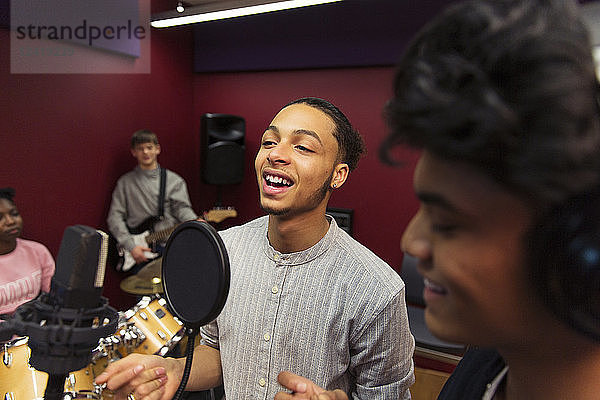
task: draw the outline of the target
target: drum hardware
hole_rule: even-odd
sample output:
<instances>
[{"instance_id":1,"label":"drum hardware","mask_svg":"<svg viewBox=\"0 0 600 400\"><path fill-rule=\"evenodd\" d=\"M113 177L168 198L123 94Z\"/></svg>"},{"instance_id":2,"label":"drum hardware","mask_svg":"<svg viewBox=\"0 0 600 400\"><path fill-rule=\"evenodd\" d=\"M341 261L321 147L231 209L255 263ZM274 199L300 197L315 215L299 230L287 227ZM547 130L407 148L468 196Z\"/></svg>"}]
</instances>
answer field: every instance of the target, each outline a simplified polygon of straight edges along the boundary
<instances>
[{"instance_id":1,"label":"drum hardware","mask_svg":"<svg viewBox=\"0 0 600 400\"><path fill-rule=\"evenodd\" d=\"M121 337L123 342L128 350L129 353L133 352L133 349L139 347L142 342L146 339L146 335L136 326L132 324L129 324L126 329L121 330L119 333Z\"/></svg>"},{"instance_id":2,"label":"drum hardware","mask_svg":"<svg viewBox=\"0 0 600 400\"><path fill-rule=\"evenodd\" d=\"M129 324L133 324L145 337L137 347L131 351L135 353L154 354L164 356L177 345L177 344L185 335L182 322L177 317L173 316L167 308L167 301L159 295L156 294L151 296L145 296L133 307L125 312L124 315Z\"/></svg>"},{"instance_id":3,"label":"drum hardware","mask_svg":"<svg viewBox=\"0 0 600 400\"><path fill-rule=\"evenodd\" d=\"M4 365L9 368L12 366L12 360L13 358L12 353L8 352L8 343L6 343L3 345L4 349L3 357L2 357Z\"/></svg>"}]
</instances>

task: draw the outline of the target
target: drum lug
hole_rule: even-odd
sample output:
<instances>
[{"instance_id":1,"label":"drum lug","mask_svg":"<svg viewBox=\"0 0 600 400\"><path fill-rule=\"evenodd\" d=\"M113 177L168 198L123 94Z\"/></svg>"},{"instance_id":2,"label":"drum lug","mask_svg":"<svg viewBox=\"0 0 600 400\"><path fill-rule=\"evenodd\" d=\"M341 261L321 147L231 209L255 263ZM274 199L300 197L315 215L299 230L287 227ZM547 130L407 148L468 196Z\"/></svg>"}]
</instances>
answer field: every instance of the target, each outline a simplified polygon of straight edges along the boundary
<instances>
[{"instance_id":1,"label":"drum lug","mask_svg":"<svg viewBox=\"0 0 600 400\"><path fill-rule=\"evenodd\" d=\"M5 366L9 368L12 366L12 362L13 358L12 353L9 352L7 348L6 347L3 356L3 362Z\"/></svg>"},{"instance_id":2,"label":"drum lug","mask_svg":"<svg viewBox=\"0 0 600 400\"><path fill-rule=\"evenodd\" d=\"M66 382L65 384L66 388L70 391L74 391L76 383L76 379L74 375L72 374L68 374L70 375L66 378Z\"/></svg>"}]
</instances>

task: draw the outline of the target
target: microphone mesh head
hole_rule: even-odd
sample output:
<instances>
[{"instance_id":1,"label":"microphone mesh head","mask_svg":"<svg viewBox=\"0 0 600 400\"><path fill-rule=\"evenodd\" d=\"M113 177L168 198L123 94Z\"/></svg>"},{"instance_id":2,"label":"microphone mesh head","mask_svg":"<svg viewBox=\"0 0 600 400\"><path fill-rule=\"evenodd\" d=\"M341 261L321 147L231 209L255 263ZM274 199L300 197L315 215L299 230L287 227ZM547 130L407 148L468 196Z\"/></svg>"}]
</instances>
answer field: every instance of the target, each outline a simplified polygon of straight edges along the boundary
<instances>
[{"instance_id":1,"label":"microphone mesh head","mask_svg":"<svg viewBox=\"0 0 600 400\"><path fill-rule=\"evenodd\" d=\"M103 281L104 283L106 265L108 253L108 248L109 238L108 234L100 230L95 230L100 236L101 240L99 253L98 258L98 264L96 276L94 284L95 288L99 288L103 287Z\"/></svg>"}]
</instances>

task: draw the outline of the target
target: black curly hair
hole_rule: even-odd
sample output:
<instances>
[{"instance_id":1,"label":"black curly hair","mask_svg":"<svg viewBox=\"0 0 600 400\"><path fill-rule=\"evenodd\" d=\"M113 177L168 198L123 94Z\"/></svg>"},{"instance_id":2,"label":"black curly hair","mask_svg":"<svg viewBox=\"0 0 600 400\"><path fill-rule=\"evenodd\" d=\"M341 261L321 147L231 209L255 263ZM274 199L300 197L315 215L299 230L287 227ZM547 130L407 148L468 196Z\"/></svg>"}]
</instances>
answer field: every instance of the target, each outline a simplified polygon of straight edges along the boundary
<instances>
[{"instance_id":1,"label":"black curly hair","mask_svg":"<svg viewBox=\"0 0 600 400\"><path fill-rule=\"evenodd\" d=\"M0 188L0 198L6 199L12 203L14 203L15 189L11 187L7 187L3 188Z\"/></svg>"},{"instance_id":2,"label":"black curly hair","mask_svg":"<svg viewBox=\"0 0 600 400\"><path fill-rule=\"evenodd\" d=\"M455 4L430 22L411 43L400 62L395 76L394 95L383 111L391 131L380 149L380 157L387 162L394 162L391 151L398 144L426 150L441 158L467 162L507 187L541 206L550 206L598 184L600 180L600 116L598 104L598 86L588 33L578 14L578 7L574 2L559 0L478 0Z\"/></svg>"}]
</instances>

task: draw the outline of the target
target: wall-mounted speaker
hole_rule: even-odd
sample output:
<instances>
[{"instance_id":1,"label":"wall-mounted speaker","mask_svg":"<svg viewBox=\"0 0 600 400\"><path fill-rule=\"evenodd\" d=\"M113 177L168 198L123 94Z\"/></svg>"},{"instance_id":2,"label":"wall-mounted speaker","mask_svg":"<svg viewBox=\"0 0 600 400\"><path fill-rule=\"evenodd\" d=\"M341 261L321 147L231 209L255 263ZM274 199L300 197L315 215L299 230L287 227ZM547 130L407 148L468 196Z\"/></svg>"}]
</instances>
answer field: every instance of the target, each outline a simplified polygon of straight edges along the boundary
<instances>
[{"instance_id":1,"label":"wall-mounted speaker","mask_svg":"<svg viewBox=\"0 0 600 400\"><path fill-rule=\"evenodd\" d=\"M201 116L201 159L202 167L201 174L205 183L219 185L242 183L244 173L245 141L245 121L242 117L228 114L206 113Z\"/></svg>"}]
</instances>

